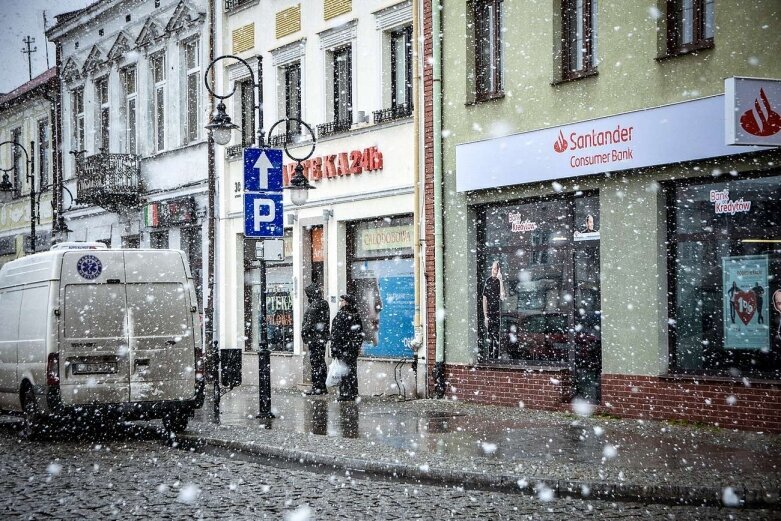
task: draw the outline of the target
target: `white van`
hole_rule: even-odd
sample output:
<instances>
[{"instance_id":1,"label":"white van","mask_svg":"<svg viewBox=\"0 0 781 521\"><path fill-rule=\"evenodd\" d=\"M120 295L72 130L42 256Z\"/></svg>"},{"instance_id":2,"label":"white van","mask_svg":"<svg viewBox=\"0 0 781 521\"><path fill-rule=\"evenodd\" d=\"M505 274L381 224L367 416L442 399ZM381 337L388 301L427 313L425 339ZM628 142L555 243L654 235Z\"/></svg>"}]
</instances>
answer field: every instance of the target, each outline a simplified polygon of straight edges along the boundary
<instances>
[{"instance_id":1,"label":"white van","mask_svg":"<svg viewBox=\"0 0 781 521\"><path fill-rule=\"evenodd\" d=\"M176 432L184 431L195 410L203 405L203 355L195 290L184 253L180 251L131 249L115 250L96 245L70 243L56 246L52 251L31 255L5 264L0 270L0 409L23 412L25 418L23 434L31 435L42 429L51 417L84 421L162 419L166 429Z\"/></svg>"}]
</instances>

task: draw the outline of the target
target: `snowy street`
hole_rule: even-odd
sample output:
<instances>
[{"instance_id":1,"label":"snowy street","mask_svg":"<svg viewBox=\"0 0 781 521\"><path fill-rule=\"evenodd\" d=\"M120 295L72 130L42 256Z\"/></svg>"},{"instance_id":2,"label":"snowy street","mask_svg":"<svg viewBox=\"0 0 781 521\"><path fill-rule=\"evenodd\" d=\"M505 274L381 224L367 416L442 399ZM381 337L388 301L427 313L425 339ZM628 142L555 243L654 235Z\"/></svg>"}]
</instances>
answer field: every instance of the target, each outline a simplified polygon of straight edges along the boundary
<instances>
[{"instance_id":1,"label":"snowy street","mask_svg":"<svg viewBox=\"0 0 781 521\"><path fill-rule=\"evenodd\" d=\"M267 466L237 456L193 453L168 446L155 430L135 426L108 436L87 432L79 442L54 439L44 442L18 442L12 421L0 425L0 517L7 519L49 518L72 519L99 517L105 519L150 518L238 518L300 520L338 519L590 519L597 515L612 519L771 519L779 513L765 510L738 510L559 499L544 502L545 494L536 497L377 480L354 479L343 471L332 472Z\"/></svg>"}]
</instances>

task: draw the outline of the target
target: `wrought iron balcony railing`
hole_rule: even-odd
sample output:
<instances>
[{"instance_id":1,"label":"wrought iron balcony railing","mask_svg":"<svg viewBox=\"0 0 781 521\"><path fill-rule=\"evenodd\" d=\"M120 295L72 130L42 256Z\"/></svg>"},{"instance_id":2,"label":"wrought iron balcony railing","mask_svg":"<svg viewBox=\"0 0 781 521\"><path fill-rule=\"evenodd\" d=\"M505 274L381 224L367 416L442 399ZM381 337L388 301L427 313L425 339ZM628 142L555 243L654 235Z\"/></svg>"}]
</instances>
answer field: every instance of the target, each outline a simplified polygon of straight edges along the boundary
<instances>
[{"instance_id":1,"label":"wrought iron balcony railing","mask_svg":"<svg viewBox=\"0 0 781 521\"><path fill-rule=\"evenodd\" d=\"M238 8L256 1L257 0L225 0L225 11L228 12L234 9Z\"/></svg>"},{"instance_id":2,"label":"wrought iron balcony railing","mask_svg":"<svg viewBox=\"0 0 781 521\"><path fill-rule=\"evenodd\" d=\"M412 104L403 104L372 112L375 124L401 119L407 118L411 116L413 111L413 107Z\"/></svg>"},{"instance_id":3,"label":"wrought iron balcony railing","mask_svg":"<svg viewBox=\"0 0 781 521\"><path fill-rule=\"evenodd\" d=\"M336 120L328 123L317 125L317 133L319 137L324 137L337 134L346 132L351 129L352 123L350 120Z\"/></svg>"},{"instance_id":4,"label":"wrought iron balcony railing","mask_svg":"<svg viewBox=\"0 0 781 521\"><path fill-rule=\"evenodd\" d=\"M77 204L82 204L99 206L115 212L122 208L134 207L140 205L140 197L142 188L140 178L140 164L138 155L123 154L99 153L92 156L79 158L76 163L77 193Z\"/></svg>"}]
</instances>

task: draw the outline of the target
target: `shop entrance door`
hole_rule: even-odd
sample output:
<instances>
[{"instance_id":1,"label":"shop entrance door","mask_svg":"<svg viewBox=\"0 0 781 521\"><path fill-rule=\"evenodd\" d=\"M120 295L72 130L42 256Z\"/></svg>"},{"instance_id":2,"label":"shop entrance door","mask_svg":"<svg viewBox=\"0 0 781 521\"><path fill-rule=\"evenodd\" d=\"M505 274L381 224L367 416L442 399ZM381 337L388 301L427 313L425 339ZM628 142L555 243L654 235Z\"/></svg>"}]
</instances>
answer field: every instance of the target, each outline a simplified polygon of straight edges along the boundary
<instances>
[{"instance_id":1,"label":"shop entrance door","mask_svg":"<svg viewBox=\"0 0 781 521\"><path fill-rule=\"evenodd\" d=\"M573 260L574 272L574 324L571 345L570 362L575 396L593 403L600 403L601 348L600 268L599 239L574 243Z\"/></svg>"}]
</instances>

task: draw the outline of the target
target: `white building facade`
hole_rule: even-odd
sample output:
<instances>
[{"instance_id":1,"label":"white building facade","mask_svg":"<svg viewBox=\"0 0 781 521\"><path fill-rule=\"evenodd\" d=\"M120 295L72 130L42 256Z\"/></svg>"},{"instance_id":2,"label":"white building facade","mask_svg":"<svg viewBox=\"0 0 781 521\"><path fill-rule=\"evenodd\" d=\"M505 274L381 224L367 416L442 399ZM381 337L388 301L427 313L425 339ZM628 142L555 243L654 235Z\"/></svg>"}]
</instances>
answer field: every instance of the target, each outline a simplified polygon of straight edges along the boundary
<instances>
[{"instance_id":1,"label":"white building facade","mask_svg":"<svg viewBox=\"0 0 781 521\"><path fill-rule=\"evenodd\" d=\"M64 187L63 209L68 228L67 240L100 241L111 247L142 247L184 249L198 287L199 303L203 306L202 290L208 244L206 235L207 197L207 145L205 123L208 108L203 86L203 75L208 48L208 2L204 0L105 0L57 17L57 23L47 31L47 38L56 44L61 85L62 165Z\"/></svg>"},{"instance_id":2,"label":"white building facade","mask_svg":"<svg viewBox=\"0 0 781 521\"><path fill-rule=\"evenodd\" d=\"M335 316L339 294L350 293L357 298L367 336L358 363L359 394L417 396L424 386L424 373L418 374L413 344L415 303L413 219L414 199L413 53L412 2L408 1L368 0L357 1L227 0L217 8L223 9L217 54L232 54L249 62L260 85L262 128L268 131L277 120L296 116L311 126L317 137L314 153L301 166L313 187L305 205L294 207L287 192L284 197L285 261L267 263L266 297L269 346L272 352L272 385L279 388L308 388L310 371L306 348L300 337L301 320L308 303L303 290L312 283L321 286ZM221 347L241 347L245 349L244 381L257 382L256 355L260 338L260 277L251 242L244 239L242 147L253 143L256 112L252 110L252 86L246 66L224 59L217 80L220 93L236 91L225 104L241 135L227 148L217 148L221 212L218 245L217 287L218 330ZM286 147L293 157L306 157L313 148L308 130L280 123L267 139L276 148ZM296 163L285 156L284 183L288 183Z\"/></svg>"}]
</instances>

